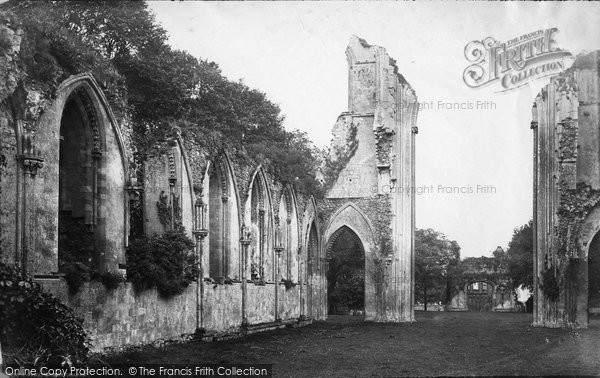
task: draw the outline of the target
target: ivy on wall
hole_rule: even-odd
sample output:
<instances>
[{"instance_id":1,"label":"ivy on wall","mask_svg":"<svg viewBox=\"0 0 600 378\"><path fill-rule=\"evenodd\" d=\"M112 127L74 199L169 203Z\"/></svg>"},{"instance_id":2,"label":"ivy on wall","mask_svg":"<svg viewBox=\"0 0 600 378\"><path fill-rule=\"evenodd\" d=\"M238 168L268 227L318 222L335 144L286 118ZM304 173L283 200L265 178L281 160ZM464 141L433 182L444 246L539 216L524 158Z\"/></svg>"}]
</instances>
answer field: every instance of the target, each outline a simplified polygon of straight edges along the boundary
<instances>
[{"instance_id":1,"label":"ivy on wall","mask_svg":"<svg viewBox=\"0 0 600 378\"><path fill-rule=\"evenodd\" d=\"M390 165L390 153L392 146L392 139L393 131L387 128L381 127L377 127L374 131L376 143L376 149L377 161L379 165Z\"/></svg>"},{"instance_id":2,"label":"ivy on wall","mask_svg":"<svg viewBox=\"0 0 600 378\"><path fill-rule=\"evenodd\" d=\"M358 147L359 142L357 138L358 127L355 123L350 123L346 135L345 143L335 145L333 149L325 160L324 168L323 171L326 189L330 189L336 181L339 175L354 155Z\"/></svg>"}]
</instances>

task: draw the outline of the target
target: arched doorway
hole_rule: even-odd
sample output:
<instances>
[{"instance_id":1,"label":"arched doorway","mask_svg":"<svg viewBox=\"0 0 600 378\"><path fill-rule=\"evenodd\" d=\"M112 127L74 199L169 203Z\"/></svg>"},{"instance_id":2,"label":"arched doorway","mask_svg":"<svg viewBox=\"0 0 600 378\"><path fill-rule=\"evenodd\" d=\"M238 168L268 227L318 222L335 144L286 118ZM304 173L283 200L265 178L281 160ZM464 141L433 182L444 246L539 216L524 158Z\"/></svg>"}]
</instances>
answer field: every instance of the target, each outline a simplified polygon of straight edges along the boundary
<instances>
[{"instance_id":1,"label":"arched doorway","mask_svg":"<svg viewBox=\"0 0 600 378\"><path fill-rule=\"evenodd\" d=\"M358 236L348 226L342 226L331 238L329 252L329 265L327 273L327 280L328 284L327 288L328 314L343 315L348 314L364 316L365 298L365 254L363 245Z\"/></svg>"},{"instance_id":2,"label":"arched doorway","mask_svg":"<svg viewBox=\"0 0 600 378\"><path fill-rule=\"evenodd\" d=\"M590 320L596 320L600 319L600 231L593 238L588 251L588 311L590 316Z\"/></svg>"},{"instance_id":3,"label":"arched doorway","mask_svg":"<svg viewBox=\"0 0 600 378\"><path fill-rule=\"evenodd\" d=\"M467 285L467 305L469 311L492 311L493 305L493 296L495 288L491 283L484 281L476 281Z\"/></svg>"},{"instance_id":4,"label":"arched doorway","mask_svg":"<svg viewBox=\"0 0 600 378\"><path fill-rule=\"evenodd\" d=\"M362 254L363 267L364 293L364 319L368 321L380 321L386 317L386 310L390 305L385 296L387 280L391 279L389 271L384 259L387 256L381 256L374 236L373 228L366 214L355 203L345 203L331 217L322 236L324 243L325 264L322 274L324 279L328 280L329 270L328 265L336 265L334 258L336 248L341 249L338 240L355 252ZM323 299L322 311L327 312L329 307ZM324 295L329 286L327 282L322 288Z\"/></svg>"}]
</instances>

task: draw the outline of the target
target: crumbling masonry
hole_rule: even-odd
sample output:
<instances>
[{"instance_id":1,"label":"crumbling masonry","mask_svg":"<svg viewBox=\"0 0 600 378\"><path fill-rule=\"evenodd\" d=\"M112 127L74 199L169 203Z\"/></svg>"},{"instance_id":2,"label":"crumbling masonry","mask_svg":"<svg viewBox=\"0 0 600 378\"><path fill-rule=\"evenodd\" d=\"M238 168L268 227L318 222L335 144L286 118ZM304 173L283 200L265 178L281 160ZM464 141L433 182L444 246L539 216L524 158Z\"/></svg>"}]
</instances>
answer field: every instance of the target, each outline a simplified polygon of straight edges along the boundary
<instances>
[{"instance_id":1,"label":"crumbling masonry","mask_svg":"<svg viewBox=\"0 0 600 378\"><path fill-rule=\"evenodd\" d=\"M534 325L550 327L588 327L588 314L600 311L599 263L600 259L600 168L600 57L598 51L578 57L572 67L552 80L538 95L533 106L531 126L534 138L533 225L534 231Z\"/></svg>"}]
</instances>

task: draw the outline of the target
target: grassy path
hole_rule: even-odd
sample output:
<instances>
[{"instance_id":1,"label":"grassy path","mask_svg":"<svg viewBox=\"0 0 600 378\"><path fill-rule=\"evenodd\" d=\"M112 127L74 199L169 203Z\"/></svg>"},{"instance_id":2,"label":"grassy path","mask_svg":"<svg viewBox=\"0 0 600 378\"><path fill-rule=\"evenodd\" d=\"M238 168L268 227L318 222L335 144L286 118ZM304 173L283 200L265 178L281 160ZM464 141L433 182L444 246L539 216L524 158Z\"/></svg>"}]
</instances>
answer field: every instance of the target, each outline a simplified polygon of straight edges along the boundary
<instances>
[{"instance_id":1,"label":"grassy path","mask_svg":"<svg viewBox=\"0 0 600 378\"><path fill-rule=\"evenodd\" d=\"M307 327L254 335L242 340L211 343L190 342L170 345L160 348L148 347L109 357L108 363L274 363L274 375L278 377L427 376L504 375L600 375L600 319L592 320L590 329L575 331L559 329L530 328L531 314L509 313L473 313L417 312L417 322L408 324L386 324L366 323L355 317L331 316L327 322L317 322Z\"/></svg>"}]
</instances>

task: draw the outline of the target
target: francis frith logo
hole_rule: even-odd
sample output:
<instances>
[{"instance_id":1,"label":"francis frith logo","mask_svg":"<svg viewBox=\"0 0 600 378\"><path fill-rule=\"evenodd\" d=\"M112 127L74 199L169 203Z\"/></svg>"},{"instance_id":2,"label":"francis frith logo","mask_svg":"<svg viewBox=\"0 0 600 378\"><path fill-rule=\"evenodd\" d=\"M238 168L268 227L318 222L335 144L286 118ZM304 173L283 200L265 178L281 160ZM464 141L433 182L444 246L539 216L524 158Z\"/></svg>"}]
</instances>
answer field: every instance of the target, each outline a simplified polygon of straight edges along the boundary
<instances>
[{"instance_id":1,"label":"francis frith logo","mask_svg":"<svg viewBox=\"0 0 600 378\"><path fill-rule=\"evenodd\" d=\"M568 67L568 62L573 59L571 53L559 48L553 37L558 31L557 27L529 33L502 43L491 37L486 38L480 41L473 41L466 45L464 52L465 57L471 64L464 70L463 77L464 82L470 87L475 88L495 83L499 83L501 87L500 91L505 91L515 89L527 84L530 80L534 80L549 76L556 75Z\"/></svg>"}]
</instances>

